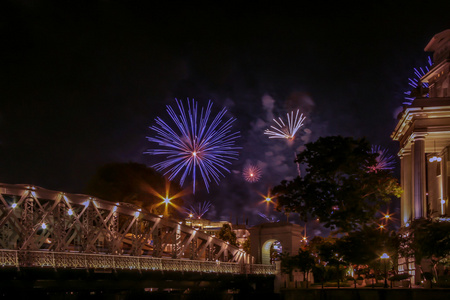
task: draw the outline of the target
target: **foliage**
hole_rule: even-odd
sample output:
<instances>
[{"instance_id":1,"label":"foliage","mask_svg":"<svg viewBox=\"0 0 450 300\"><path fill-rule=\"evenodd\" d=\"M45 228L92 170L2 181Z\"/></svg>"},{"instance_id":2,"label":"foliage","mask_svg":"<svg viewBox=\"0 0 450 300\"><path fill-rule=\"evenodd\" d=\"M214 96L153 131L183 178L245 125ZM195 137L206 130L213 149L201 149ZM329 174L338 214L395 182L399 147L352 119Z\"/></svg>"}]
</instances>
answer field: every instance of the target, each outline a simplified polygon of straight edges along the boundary
<instances>
[{"instance_id":1,"label":"foliage","mask_svg":"<svg viewBox=\"0 0 450 300\"><path fill-rule=\"evenodd\" d=\"M311 253L307 250L305 250L299 249L299 252L297 256L298 263L297 261L297 266L300 271L304 273L304 279L306 282L307 275L313 267L315 264L315 260Z\"/></svg>"},{"instance_id":2,"label":"foliage","mask_svg":"<svg viewBox=\"0 0 450 300\"><path fill-rule=\"evenodd\" d=\"M321 283L325 282L328 277L327 275L326 267L322 264L315 264L312 270L313 276L314 276L314 280L317 284L317 282L321 282Z\"/></svg>"},{"instance_id":3,"label":"foliage","mask_svg":"<svg viewBox=\"0 0 450 300\"><path fill-rule=\"evenodd\" d=\"M380 154L371 152L371 146L366 139L354 139L350 137L332 136L319 138L316 142L306 144L306 149L298 155L295 162L306 166L306 175L302 177L297 177L292 181L282 181L280 185L275 187L272 192L277 195L277 210L281 211L298 213L302 220L306 221L310 218L319 218L325 227L333 229L339 228L345 233L373 220L381 205L390 201L392 197L400 197L401 189L397 181L389 170L370 171L370 167L376 164L376 157Z\"/></svg>"},{"instance_id":4,"label":"foliage","mask_svg":"<svg viewBox=\"0 0 450 300\"><path fill-rule=\"evenodd\" d=\"M146 209L157 214L163 214L165 209L164 205L157 207L157 204L162 202L162 199L155 194L165 195L168 182L165 177L153 169L138 163L128 162L130 163L112 163L101 166L92 177L87 185L86 192L90 195L113 202L124 202L133 204ZM180 186L175 184L171 186L170 195L174 195L181 191ZM170 201L177 205L182 205L182 199L178 198ZM169 205L167 214L176 214L176 210Z\"/></svg>"},{"instance_id":5,"label":"foliage","mask_svg":"<svg viewBox=\"0 0 450 300\"><path fill-rule=\"evenodd\" d=\"M303 272L305 282L307 279L307 275L313 268L315 264L315 260L311 252L307 250L299 249L298 255L292 256L285 252L281 254L281 271L286 274L292 274L292 271L296 269Z\"/></svg>"},{"instance_id":6,"label":"foliage","mask_svg":"<svg viewBox=\"0 0 450 300\"><path fill-rule=\"evenodd\" d=\"M380 269L380 256L383 252L387 252L392 257L396 257L397 247L397 235L378 228L373 225L369 226L364 226L359 230L350 232L345 236L336 241L338 251L345 261L358 265L368 265L375 269Z\"/></svg>"},{"instance_id":7,"label":"foliage","mask_svg":"<svg viewBox=\"0 0 450 300\"><path fill-rule=\"evenodd\" d=\"M297 268L296 263L297 265L296 259L295 257L286 252L284 252L280 254L281 265L280 263L281 272L285 274L289 274L289 276L292 276L292 271Z\"/></svg>"},{"instance_id":8,"label":"foliage","mask_svg":"<svg viewBox=\"0 0 450 300\"><path fill-rule=\"evenodd\" d=\"M400 254L405 257L410 257L414 256L416 263L420 264L423 259L430 259L433 265L441 263L444 264L448 256L450 256L450 222L439 221L439 219L422 218L412 221L410 226L403 232L399 236L401 241Z\"/></svg>"},{"instance_id":9,"label":"foliage","mask_svg":"<svg viewBox=\"0 0 450 300\"><path fill-rule=\"evenodd\" d=\"M220 230L217 235L217 239L218 238L226 242L230 242L228 243L235 246L239 246L237 239L236 233L234 232L229 224L223 224L222 228Z\"/></svg>"},{"instance_id":10,"label":"foliage","mask_svg":"<svg viewBox=\"0 0 450 300\"><path fill-rule=\"evenodd\" d=\"M344 278L344 274L348 264L343 258L339 251L337 239L325 239L322 244L318 245L317 250L318 250L317 254L320 259L320 262L325 265L324 279L327 281L331 280L335 280L339 281Z\"/></svg>"},{"instance_id":11,"label":"foliage","mask_svg":"<svg viewBox=\"0 0 450 300\"><path fill-rule=\"evenodd\" d=\"M247 254L251 254L251 251L250 244L251 246L250 237L246 238L241 244L242 248Z\"/></svg>"}]
</instances>

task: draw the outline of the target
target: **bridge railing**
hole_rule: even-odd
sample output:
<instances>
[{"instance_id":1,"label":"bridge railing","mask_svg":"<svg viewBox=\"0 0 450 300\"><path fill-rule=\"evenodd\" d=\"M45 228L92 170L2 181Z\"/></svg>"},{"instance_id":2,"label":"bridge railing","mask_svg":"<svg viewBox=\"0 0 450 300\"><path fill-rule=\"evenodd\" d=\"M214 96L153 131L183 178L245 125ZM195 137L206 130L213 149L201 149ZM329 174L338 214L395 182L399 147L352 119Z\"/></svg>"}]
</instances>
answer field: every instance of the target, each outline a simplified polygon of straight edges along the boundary
<instances>
[{"instance_id":1,"label":"bridge railing","mask_svg":"<svg viewBox=\"0 0 450 300\"><path fill-rule=\"evenodd\" d=\"M109 255L62 252L38 251L28 251L0 250L0 265L4 267L47 267L59 269L65 268L104 269L132 269L144 271L152 270L169 271L182 271L191 272L245 274L267 275L271 275L275 274L275 266L269 265L252 265L237 263L175 259L147 257L143 256Z\"/></svg>"}]
</instances>

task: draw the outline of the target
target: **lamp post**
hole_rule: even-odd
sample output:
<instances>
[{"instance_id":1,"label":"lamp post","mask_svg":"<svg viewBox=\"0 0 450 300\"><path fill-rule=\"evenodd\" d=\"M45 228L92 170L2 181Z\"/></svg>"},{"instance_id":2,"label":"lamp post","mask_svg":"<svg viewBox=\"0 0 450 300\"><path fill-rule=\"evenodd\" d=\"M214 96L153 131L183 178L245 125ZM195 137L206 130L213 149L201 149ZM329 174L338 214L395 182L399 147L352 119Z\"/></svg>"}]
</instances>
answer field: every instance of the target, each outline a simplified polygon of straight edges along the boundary
<instances>
[{"instance_id":1,"label":"lamp post","mask_svg":"<svg viewBox=\"0 0 450 300\"><path fill-rule=\"evenodd\" d=\"M389 259L389 256L385 253L384 252L380 258L383 262L384 261L385 280L384 281L384 288L388 288L387 279L387 259Z\"/></svg>"}]
</instances>

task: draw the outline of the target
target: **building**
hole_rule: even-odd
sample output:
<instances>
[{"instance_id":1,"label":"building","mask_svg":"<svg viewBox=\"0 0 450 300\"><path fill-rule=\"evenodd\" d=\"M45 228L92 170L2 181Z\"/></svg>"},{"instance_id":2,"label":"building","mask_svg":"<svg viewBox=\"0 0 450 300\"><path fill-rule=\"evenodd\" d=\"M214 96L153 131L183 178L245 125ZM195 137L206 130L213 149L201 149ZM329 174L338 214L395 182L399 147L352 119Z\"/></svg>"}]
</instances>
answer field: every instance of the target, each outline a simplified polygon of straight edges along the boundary
<instances>
[{"instance_id":1,"label":"building","mask_svg":"<svg viewBox=\"0 0 450 300\"><path fill-rule=\"evenodd\" d=\"M449 215L450 177L450 53L450 28L435 35L426 46L424 51L433 53L433 63L429 71L421 77L418 86L412 93L415 98L410 105L405 105L398 117L398 122L391 138L399 143L399 150L398 154L401 160L401 175L400 182L404 192L401 198L401 223L402 227L408 227L410 221L423 217L441 217ZM413 276L416 268L413 262L399 260L399 271L409 271Z\"/></svg>"},{"instance_id":2,"label":"building","mask_svg":"<svg viewBox=\"0 0 450 300\"><path fill-rule=\"evenodd\" d=\"M230 222L226 221L212 221L207 219L197 218L193 218L191 215L190 217L185 219L184 222L186 225L197 229L202 231L210 235L215 236L225 224L232 225Z\"/></svg>"}]
</instances>

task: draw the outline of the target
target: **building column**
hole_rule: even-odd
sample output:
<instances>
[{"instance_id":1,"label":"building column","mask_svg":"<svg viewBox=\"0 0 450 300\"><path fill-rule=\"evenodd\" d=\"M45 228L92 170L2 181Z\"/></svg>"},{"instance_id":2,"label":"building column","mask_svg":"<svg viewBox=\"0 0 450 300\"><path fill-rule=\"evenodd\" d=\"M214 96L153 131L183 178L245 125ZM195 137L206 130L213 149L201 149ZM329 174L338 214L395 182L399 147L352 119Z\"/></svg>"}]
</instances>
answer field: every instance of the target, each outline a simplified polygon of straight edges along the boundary
<instances>
[{"instance_id":1,"label":"building column","mask_svg":"<svg viewBox=\"0 0 450 300\"><path fill-rule=\"evenodd\" d=\"M442 191L443 196L442 200L444 201L442 214L445 215L449 213L449 200L448 202L449 196L449 190L448 185L449 181L449 177L447 165L449 161L449 147L446 147L443 152L442 159L441 169L442 171L442 186L443 184Z\"/></svg>"},{"instance_id":2,"label":"building column","mask_svg":"<svg viewBox=\"0 0 450 300\"><path fill-rule=\"evenodd\" d=\"M419 135L414 138L413 153L413 172L414 194L414 199L413 197L414 205L414 219L425 217L426 213L426 205L425 168L425 136Z\"/></svg>"},{"instance_id":3,"label":"building column","mask_svg":"<svg viewBox=\"0 0 450 300\"><path fill-rule=\"evenodd\" d=\"M412 200L413 190L412 179L413 181L412 170L412 164L411 153L402 151L403 152L400 156L401 170L401 176L400 181L403 192L401 198L401 226L403 226L411 220L413 215L413 202Z\"/></svg>"}]
</instances>

